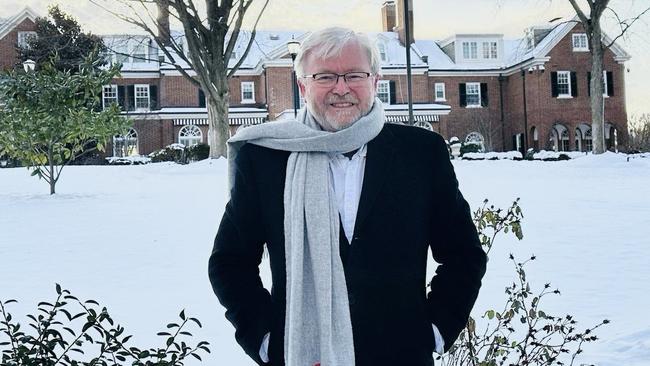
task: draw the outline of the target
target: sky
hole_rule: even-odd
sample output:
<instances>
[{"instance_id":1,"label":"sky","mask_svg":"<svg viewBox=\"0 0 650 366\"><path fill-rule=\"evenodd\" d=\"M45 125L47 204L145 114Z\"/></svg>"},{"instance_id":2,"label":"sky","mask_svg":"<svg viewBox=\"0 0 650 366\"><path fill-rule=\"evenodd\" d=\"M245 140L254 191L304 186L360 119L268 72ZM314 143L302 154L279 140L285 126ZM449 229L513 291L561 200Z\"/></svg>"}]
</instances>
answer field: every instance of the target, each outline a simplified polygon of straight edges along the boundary
<instances>
[{"instance_id":1,"label":"sky","mask_svg":"<svg viewBox=\"0 0 650 366\"><path fill-rule=\"evenodd\" d=\"M444 39L456 33L501 33L507 38L522 38L524 29L533 25L541 25L556 17L572 17L575 13L568 0L466 0L458 1L436 0L413 0L414 16L414 34L417 39ZM381 6L385 0L270 0L258 26L261 29L308 31L334 25L345 26L361 31L377 32L381 30ZM629 71L626 75L626 94L628 115L650 113L650 107L646 104L650 93L647 87L650 82L650 69L647 65L650 60L650 11L628 31L626 37L619 42L633 58L625 64ZM77 18L84 28L97 34L116 33L133 33L137 30L118 20L112 15L89 0L57 0L62 9ZM48 0L0 0L0 17L11 16L27 5L40 14L46 14L48 5L55 2ZM610 8L614 9L622 20L635 16L650 6L650 0L611 0ZM605 30L612 36L618 34L613 21L615 13L607 11L604 17ZM250 10L251 20L260 11L262 1L258 1ZM115 0L95 0L96 3L105 4L115 10ZM201 0L194 0L199 6L205 2Z\"/></svg>"}]
</instances>

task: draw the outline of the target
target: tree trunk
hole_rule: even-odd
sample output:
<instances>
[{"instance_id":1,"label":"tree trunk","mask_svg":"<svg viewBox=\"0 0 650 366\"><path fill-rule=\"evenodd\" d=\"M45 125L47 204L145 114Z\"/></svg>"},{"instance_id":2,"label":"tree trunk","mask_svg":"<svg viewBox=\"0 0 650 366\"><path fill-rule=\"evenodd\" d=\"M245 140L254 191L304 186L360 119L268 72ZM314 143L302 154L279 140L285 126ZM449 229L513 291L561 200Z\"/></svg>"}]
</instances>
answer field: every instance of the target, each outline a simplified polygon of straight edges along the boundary
<instances>
[{"instance_id":1,"label":"tree trunk","mask_svg":"<svg viewBox=\"0 0 650 366\"><path fill-rule=\"evenodd\" d=\"M48 160L49 178L46 179L48 182L50 186L50 195L56 194L55 193L55 189L56 181L54 178L54 167L53 156L52 147L48 148Z\"/></svg>"},{"instance_id":2,"label":"tree trunk","mask_svg":"<svg viewBox=\"0 0 650 366\"><path fill-rule=\"evenodd\" d=\"M591 55L592 57L590 89L590 102L592 118L592 145L594 154L601 154L605 152L604 121L604 104L603 65L603 53L602 32L598 20L592 20L593 26L591 41L592 50Z\"/></svg>"},{"instance_id":3,"label":"tree trunk","mask_svg":"<svg viewBox=\"0 0 650 366\"><path fill-rule=\"evenodd\" d=\"M208 135L208 141L210 148L210 158L216 159L222 157L226 157L227 153L226 142L229 138L228 97L228 93L225 93L225 97L216 100L211 98L210 94L206 93L206 105L208 113L209 130Z\"/></svg>"}]
</instances>

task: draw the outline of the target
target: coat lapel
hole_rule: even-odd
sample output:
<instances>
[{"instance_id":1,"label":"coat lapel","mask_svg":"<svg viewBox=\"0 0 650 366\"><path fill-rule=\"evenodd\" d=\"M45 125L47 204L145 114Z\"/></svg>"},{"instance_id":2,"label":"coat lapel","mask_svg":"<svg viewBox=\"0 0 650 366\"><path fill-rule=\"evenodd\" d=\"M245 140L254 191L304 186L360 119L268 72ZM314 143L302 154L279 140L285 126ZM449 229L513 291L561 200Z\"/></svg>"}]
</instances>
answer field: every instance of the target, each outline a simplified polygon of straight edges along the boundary
<instances>
[{"instance_id":1,"label":"coat lapel","mask_svg":"<svg viewBox=\"0 0 650 366\"><path fill-rule=\"evenodd\" d=\"M353 241L357 234L358 230L363 224L368 215L371 211L374 203L388 175L390 168L393 163L394 154L393 135L388 129L384 128L377 137L369 142L367 146L367 155L361 194L355 224Z\"/></svg>"}]
</instances>

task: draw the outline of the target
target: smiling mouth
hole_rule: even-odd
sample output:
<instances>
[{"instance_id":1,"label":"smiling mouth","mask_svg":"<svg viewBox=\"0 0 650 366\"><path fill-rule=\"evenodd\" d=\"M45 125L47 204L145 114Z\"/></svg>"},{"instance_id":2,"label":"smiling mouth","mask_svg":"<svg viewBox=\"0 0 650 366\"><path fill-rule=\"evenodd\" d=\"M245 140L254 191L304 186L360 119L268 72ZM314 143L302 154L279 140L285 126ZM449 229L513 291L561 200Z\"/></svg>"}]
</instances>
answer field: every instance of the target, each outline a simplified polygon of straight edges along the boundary
<instances>
[{"instance_id":1,"label":"smiling mouth","mask_svg":"<svg viewBox=\"0 0 650 366\"><path fill-rule=\"evenodd\" d=\"M338 108L345 108L353 106L355 104L348 102L342 102L340 103L333 103L329 104L333 107Z\"/></svg>"}]
</instances>

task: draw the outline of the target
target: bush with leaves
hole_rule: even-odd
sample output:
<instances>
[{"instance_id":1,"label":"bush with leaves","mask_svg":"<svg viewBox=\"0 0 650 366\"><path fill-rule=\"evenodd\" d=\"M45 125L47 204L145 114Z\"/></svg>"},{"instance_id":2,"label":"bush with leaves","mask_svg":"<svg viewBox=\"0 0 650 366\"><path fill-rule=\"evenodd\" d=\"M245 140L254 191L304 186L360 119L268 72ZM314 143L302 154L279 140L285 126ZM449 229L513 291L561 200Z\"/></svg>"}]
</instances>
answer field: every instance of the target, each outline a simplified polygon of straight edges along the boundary
<instances>
[{"instance_id":1,"label":"bush with leaves","mask_svg":"<svg viewBox=\"0 0 650 366\"><path fill-rule=\"evenodd\" d=\"M97 65L99 61L93 56L89 56L83 64L73 73L69 71L60 71L55 68L56 58L33 72L13 71L9 72L0 84L0 102L5 104L0 110L0 155L4 154L19 160L31 170L33 175L45 180L50 185L50 194L54 194L56 185L65 166L82 156L97 150L103 151L108 139L132 123L120 115L119 109L115 104L101 111L101 95L103 86L109 84L113 78L119 74L119 68L115 66L108 69L98 69Z\"/></svg>"},{"instance_id":2,"label":"bush with leaves","mask_svg":"<svg viewBox=\"0 0 650 366\"><path fill-rule=\"evenodd\" d=\"M57 284L56 288L57 296L54 302L40 302L36 314L26 315L29 319L28 327L24 327L12 317L6 306L17 300L0 301L0 340L1 366L107 366L111 365L156 366L183 366L189 355L201 361L201 353L210 352L207 341L200 341L193 345L186 343L193 335L186 330L190 325L202 326L198 319L186 316L184 310L179 313L180 322L167 324L166 330L157 334L164 339L164 345L145 349L127 345L132 335L125 335L125 329L113 320L106 309L93 300L82 301Z\"/></svg>"},{"instance_id":3,"label":"bush with leaves","mask_svg":"<svg viewBox=\"0 0 650 366\"><path fill-rule=\"evenodd\" d=\"M198 143L200 144L193 145L187 148L187 155L189 161L198 161L203 160L208 158L210 149L209 145L204 143Z\"/></svg>"},{"instance_id":4,"label":"bush with leaves","mask_svg":"<svg viewBox=\"0 0 650 366\"><path fill-rule=\"evenodd\" d=\"M150 153L148 157L151 158L151 163L166 162L174 162L183 164L186 160L186 152L185 145L177 143L174 143L169 145L162 149Z\"/></svg>"},{"instance_id":5,"label":"bush with leaves","mask_svg":"<svg viewBox=\"0 0 650 366\"><path fill-rule=\"evenodd\" d=\"M540 290L533 290L524 268L530 262L536 259L534 255L523 261L517 261L511 253L509 257L515 269L517 279L504 289L507 296L504 306L499 309L489 309L484 312L480 323L471 317L456 342L445 355L436 357L446 366L551 365L574 365L577 356L583 352L582 345L598 339L593 331L610 321L604 320L579 332L574 315L553 315L542 309L542 301L548 296L559 294L559 290L552 288L548 282ZM507 210L497 209L485 200L483 206L474 212L474 220L478 230L480 240L488 255L498 234L513 233L519 241L524 237L521 228L522 213L518 198Z\"/></svg>"}]
</instances>

